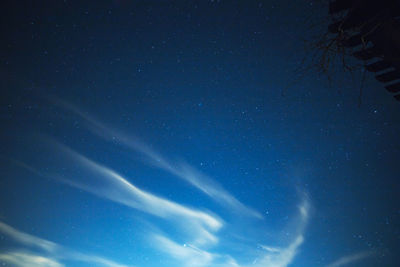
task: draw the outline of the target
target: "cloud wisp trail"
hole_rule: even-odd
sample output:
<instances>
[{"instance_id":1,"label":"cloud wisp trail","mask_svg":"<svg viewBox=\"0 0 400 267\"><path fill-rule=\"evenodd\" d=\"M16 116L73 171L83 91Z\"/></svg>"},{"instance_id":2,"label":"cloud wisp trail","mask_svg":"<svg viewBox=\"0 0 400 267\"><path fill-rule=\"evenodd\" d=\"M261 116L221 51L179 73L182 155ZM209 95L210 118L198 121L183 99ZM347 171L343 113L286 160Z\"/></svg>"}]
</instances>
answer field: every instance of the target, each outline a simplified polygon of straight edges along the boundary
<instances>
[{"instance_id":1,"label":"cloud wisp trail","mask_svg":"<svg viewBox=\"0 0 400 267\"><path fill-rule=\"evenodd\" d=\"M193 267L208 266L215 259L215 255L192 245L188 244L181 245L162 235L154 235L153 240L157 242L159 249L177 260L183 262L184 266Z\"/></svg>"},{"instance_id":2,"label":"cloud wisp trail","mask_svg":"<svg viewBox=\"0 0 400 267\"><path fill-rule=\"evenodd\" d=\"M188 207L140 189L121 175L113 170L99 164L72 150L58 143L55 143L56 147L64 153L67 157L71 159L75 167L80 167L86 179L67 179L56 175L50 175L69 185L86 191L98 196L164 219L177 222L187 228L187 232L190 232L196 244L217 243L218 239L214 233L220 229L223 225L223 221L215 216L211 214L192 208Z\"/></svg>"},{"instance_id":3,"label":"cloud wisp trail","mask_svg":"<svg viewBox=\"0 0 400 267\"><path fill-rule=\"evenodd\" d=\"M242 259L241 255L233 254L229 251L221 253L216 245L225 241L219 234L219 230L229 223L210 213L180 204L138 188L125 177L111 169L93 161L79 153L55 141L46 140L54 148L63 155L64 159L78 169L81 177L65 176L37 171L35 168L21 162L15 161L18 165L38 175L52 178L100 197L161 218L172 223L180 233L179 241L186 240L182 243L177 241L163 233L157 233L149 231L148 236L157 249L169 257L179 262L179 266L194 267L286 267L292 264L299 252L302 245L305 241L305 232L310 216L311 205L307 194L303 193L298 208L298 218L294 227L296 233L293 239L285 246L272 246L267 242L253 243L258 245L243 252L244 254L257 255L251 262ZM67 249L53 242L24 233L0 222L0 231L28 247L38 248L46 252L45 254L37 254L24 251L10 251L0 255L0 260L19 266L56 267L64 266L61 260L71 260L97 264L102 266L119 267L125 266L101 257L82 253ZM372 256L372 252L362 252L340 258L325 267L341 267L366 258Z\"/></svg>"},{"instance_id":4,"label":"cloud wisp trail","mask_svg":"<svg viewBox=\"0 0 400 267\"><path fill-rule=\"evenodd\" d=\"M12 265L10 266L25 267L63 267L64 265L56 260L49 257L39 255L27 252L21 251L10 251L12 252L1 253L0 256L0 262L6 263Z\"/></svg>"},{"instance_id":5,"label":"cloud wisp trail","mask_svg":"<svg viewBox=\"0 0 400 267\"><path fill-rule=\"evenodd\" d=\"M59 246L55 243L27 234L17 230L10 226L2 222L0 222L0 232L1 232L12 238L16 241L21 243L27 246L36 247L48 252L54 252L59 249Z\"/></svg>"},{"instance_id":6,"label":"cloud wisp trail","mask_svg":"<svg viewBox=\"0 0 400 267\"><path fill-rule=\"evenodd\" d=\"M126 206L136 215L145 217L144 223L148 223L143 242L150 241L143 247L149 248L163 262L165 256L170 266L199 267L287 267L293 264L305 240L307 226L311 216L311 202L306 193L299 191L301 200L293 217L297 218L296 223L290 226L291 239L282 244L278 238L279 246L267 239L272 235L264 229L265 220L255 220L255 218L263 219L260 213L243 204L217 182L190 165L182 161L171 160L137 139L107 126L100 121L83 112L79 108L59 100L55 100L59 105L77 115L84 121L89 131L131 152L137 153L147 164L164 171L190 184L234 214L247 216L229 216L226 220L200 206L189 206L141 188L130 178L124 176L113 168L100 164L67 146L46 137L40 140L40 150L35 149L33 153L38 153L38 160L33 159L27 164L21 161L10 159L14 164L39 176L50 178L116 204ZM92 266L127 267L127 266L101 256L79 252L50 241L18 230L0 221L0 232L22 246L22 249L10 249L0 253L0 261L14 266L53 267L64 267L66 262L79 262ZM342 257L324 267L337 267L346 266L372 256L373 252L362 252ZM44 168L36 168L43 165L42 157L46 158ZM146 217L151 217L153 221L147 221ZM250 230L244 228L254 227L258 227Z\"/></svg>"},{"instance_id":7,"label":"cloud wisp trail","mask_svg":"<svg viewBox=\"0 0 400 267\"><path fill-rule=\"evenodd\" d=\"M51 241L34 236L16 229L0 221L0 233L2 233L25 247L29 247L35 249L39 249L42 253L23 250L17 250L7 251L0 254L0 260L15 266L25 267L29 266L36 267L61 267L65 265L60 261L65 260L81 262L85 262L92 265L94 264L111 267L128 267L130 266L121 264L100 256L82 253L62 246Z\"/></svg>"},{"instance_id":8,"label":"cloud wisp trail","mask_svg":"<svg viewBox=\"0 0 400 267\"><path fill-rule=\"evenodd\" d=\"M87 128L95 134L109 141L116 141L128 148L144 156L149 164L165 171L187 182L217 202L221 204L229 207L238 214L250 216L262 219L262 215L258 212L246 206L227 191L218 183L212 179L184 162L172 162L167 159L136 138L125 134L112 128L108 127L98 120L84 112L74 105L67 103L59 99L53 98L51 101L72 112L82 118L87 124Z\"/></svg>"},{"instance_id":9,"label":"cloud wisp trail","mask_svg":"<svg viewBox=\"0 0 400 267\"><path fill-rule=\"evenodd\" d=\"M167 237L162 235L156 235L153 237L160 249L182 263L183 266L192 267L209 267L213 266L224 267L288 267L294 260L299 251L300 247L304 241L304 233L309 216L310 210L310 204L308 199L304 199L298 208L299 214L299 223L296 227L299 229L298 233L292 241L285 247L274 247L263 245L260 246L264 251L255 259L250 263L239 263L237 259L232 255L226 254L213 253L190 244L186 243L183 245L178 244Z\"/></svg>"},{"instance_id":10,"label":"cloud wisp trail","mask_svg":"<svg viewBox=\"0 0 400 267\"><path fill-rule=\"evenodd\" d=\"M305 195L304 198L298 208L299 214L299 222L297 226L299 230L296 236L289 245L283 248L278 247L274 247L263 245L260 246L265 250L264 254L254 261L251 266L256 267L285 267L292 263L295 257L298 253L300 248L304 241L304 234L305 230L310 214L310 204L308 199Z\"/></svg>"},{"instance_id":11,"label":"cloud wisp trail","mask_svg":"<svg viewBox=\"0 0 400 267\"><path fill-rule=\"evenodd\" d=\"M92 160L72 149L49 138L44 138L44 142L50 145L52 152L62 153L61 160L57 159L70 171L59 173L59 168L53 172L46 168L46 172L38 171L35 167L15 161L20 166L38 175L53 179L97 196L133 209L163 219L159 222L165 222L172 226L176 232L166 234L161 231L149 231L147 236L154 247L170 258L178 262L178 266L197 267L286 267L293 262L305 240L305 231L310 215L310 202L307 196L303 194L298 209L298 220L294 226L295 234L292 240L280 247L270 245L264 238L251 234L245 244L225 233L227 230L238 229L234 222L225 221L212 212L201 210L197 207L190 207L142 189L135 185L132 181L113 169ZM170 160L135 138L106 126L98 120L88 115L73 105L57 100L53 101L82 118L91 132L122 147L139 154L147 163L187 182L226 208L241 216L240 220L248 220L252 222L263 223L264 221L255 221L254 218L263 218L260 213L246 206L214 180L184 162ZM72 259L83 262L94 262L100 265L116 267L123 266L103 258L68 250L54 243L42 243L41 248L49 254L49 263L52 259L56 265L60 259ZM2 227L12 235L27 246L34 243L41 244L14 232L10 228ZM10 254L9 257L31 259L30 255L22 255ZM236 248L245 248L243 255L235 254ZM233 244L234 249L223 247L227 244ZM253 255L251 261L246 255ZM50 253L51 247L55 252Z\"/></svg>"},{"instance_id":12,"label":"cloud wisp trail","mask_svg":"<svg viewBox=\"0 0 400 267\"><path fill-rule=\"evenodd\" d=\"M78 171L80 177L66 176L62 177L56 174L46 174L47 177L52 177L61 182L80 189L100 197L161 218L172 223L180 232L185 243L181 244L162 233L153 233L149 232L149 236L158 249L178 261L184 266L199 266L244 267L250 266L257 267L286 267L293 261L304 241L304 233L309 216L310 205L305 193L298 208L299 218L296 226L297 234L293 240L285 247L277 247L261 245L264 249L252 263L238 263L240 257L212 252L220 241L219 230L226 225L223 220L212 214L174 202L141 189L136 186L120 174L113 170L91 160L79 153L55 141L54 142L47 140L55 150L61 152L65 160L74 166ZM33 168L28 166L28 170L40 173Z\"/></svg>"},{"instance_id":13,"label":"cloud wisp trail","mask_svg":"<svg viewBox=\"0 0 400 267\"><path fill-rule=\"evenodd\" d=\"M374 253L370 251L364 251L362 252L361 252L345 256L342 257L330 264L326 265L326 267L339 267L348 265L357 261L360 261L370 257L374 255Z\"/></svg>"},{"instance_id":14,"label":"cloud wisp trail","mask_svg":"<svg viewBox=\"0 0 400 267\"><path fill-rule=\"evenodd\" d=\"M180 242L174 240L163 233L156 233L149 231L148 236L157 249L178 262L183 266L192 267L208 267L212 266L227 267L285 267L292 263L299 251L300 247L304 241L304 232L310 216L310 203L305 193L298 208L299 218L296 226L297 232L295 237L286 247L276 247L263 244L243 253L253 254L257 250L258 257L250 263L243 262L242 255L236 255L229 252L219 253L216 244L226 241L219 236L219 230L226 226L226 222L213 214L183 205L140 189L120 174L113 170L91 160L79 153L55 141L45 140L57 151L61 153L67 165L72 164L79 174L79 178L71 174L62 175L55 173L43 173L25 164L19 164L28 170L45 177L52 178L100 197L158 217L168 222L173 222L172 226L178 229ZM32 237L21 234L11 228L0 224L2 231L27 244L34 244L43 247L46 251L55 250L60 246L56 244L36 240ZM114 266L110 262L104 259L75 252L70 252L63 250L64 257L82 261L93 261L106 266ZM261 254L257 247L263 248ZM58 253L56 259L61 259ZM184 244L180 243L184 239Z\"/></svg>"}]
</instances>

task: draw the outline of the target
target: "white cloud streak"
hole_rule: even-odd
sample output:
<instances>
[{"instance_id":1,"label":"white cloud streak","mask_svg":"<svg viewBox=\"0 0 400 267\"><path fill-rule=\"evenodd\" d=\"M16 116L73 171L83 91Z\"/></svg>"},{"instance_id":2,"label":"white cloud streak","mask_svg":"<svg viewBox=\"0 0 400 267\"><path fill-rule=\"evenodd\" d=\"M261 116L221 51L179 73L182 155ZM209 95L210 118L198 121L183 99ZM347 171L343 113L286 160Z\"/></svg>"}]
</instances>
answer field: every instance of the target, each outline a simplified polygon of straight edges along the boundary
<instances>
[{"instance_id":1,"label":"white cloud streak","mask_svg":"<svg viewBox=\"0 0 400 267\"><path fill-rule=\"evenodd\" d=\"M77 164L81 165L84 170L88 171L84 179L72 179L58 178L63 182L101 197L153 215L158 217L183 223L191 231L194 236L196 244L214 243L218 242L218 238L212 233L219 230L223 226L223 222L217 217L202 211L194 209L155 195L140 189L118 173L106 167L94 162L80 154L62 145L58 144L56 145Z\"/></svg>"},{"instance_id":2,"label":"white cloud streak","mask_svg":"<svg viewBox=\"0 0 400 267\"><path fill-rule=\"evenodd\" d=\"M310 216L310 202L304 193L302 203L298 206L299 219L296 225L297 233L294 239L285 247L276 247L263 244L258 246L265 250L251 264L239 263L232 255L222 255L210 252L204 249L216 244L220 239L216 234L224 224L222 220L208 213L185 206L155 195L140 189L116 172L89 159L65 146L55 142L55 146L69 158L73 160L74 167L80 169L79 173L82 177L71 179L55 176L63 182L101 197L127 206L177 223L186 228L184 232L192 231L191 240L184 244L179 244L175 241L160 234L153 234L153 239L157 245L158 249L166 253L186 266L200 267L205 266L236 267L286 267L292 263L304 241L304 232ZM74 253L73 257L78 260L85 261L85 256ZM96 258L90 257L87 261L94 261Z\"/></svg>"},{"instance_id":3,"label":"white cloud streak","mask_svg":"<svg viewBox=\"0 0 400 267\"><path fill-rule=\"evenodd\" d=\"M261 219L262 215L258 212L246 206L228 192L219 184L213 180L187 164L180 162L171 162L149 147L145 144L137 140L137 138L131 137L121 132L106 126L96 119L82 111L75 106L58 99L53 98L53 102L54 102L78 115L88 123L88 129L97 135L111 141L116 141L129 148L139 153L144 156L150 164L186 181L219 203L230 207L239 214L245 214L248 216L253 216Z\"/></svg>"},{"instance_id":4,"label":"white cloud streak","mask_svg":"<svg viewBox=\"0 0 400 267\"><path fill-rule=\"evenodd\" d=\"M22 232L2 222L0 222L0 231L18 242L22 243L25 245L33 247L37 247L48 252L54 252L59 248L58 245L50 241L45 240Z\"/></svg>"},{"instance_id":5,"label":"white cloud streak","mask_svg":"<svg viewBox=\"0 0 400 267\"><path fill-rule=\"evenodd\" d=\"M0 221L0 232L6 235L22 245L42 250L46 255L35 253L20 251L11 251L0 254L0 260L16 266L27 267L58 267L65 266L58 261L62 260L67 260L85 262L92 264L100 264L101 266L116 267L129 267L126 265L120 264L108 259L95 255L86 254L69 249L50 241L25 233L10 226Z\"/></svg>"},{"instance_id":6,"label":"white cloud streak","mask_svg":"<svg viewBox=\"0 0 400 267\"><path fill-rule=\"evenodd\" d=\"M187 243L183 244L179 244L162 235L154 235L154 239L161 250L183 263L184 266L193 267L243 267L287 267L292 263L299 252L300 248L304 241L304 233L310 214L310 205L308 200L306 197L298 208L299 216L297 228L299 229L298 233L294 239L285 247L275 247L263 245L259 245L263 250L259 257L255 259L250 263L238 263L237 259L230 255L222 255L217 253L213 253Z\"/></svg>"},{"instance_id":7,"label":"white cloud streak","mask_svg":"<svg viewBox=\"0 0 400 267\"><path fill-rule=\"evenodd\" d=\"M265 251L268 252L255 262L252 266L259 267L285 267L289 265L294 259L298 252L299 248L304 241L303 235L298 235L296 239L289 244L286 248L279 249L275 248Z\"/></svg>"},{"instance_id":8,"label":"white cloud streak","mask_svg":"<svg viewBox=\"0 0 400 267\"><path fill-rule=\"evenodd\" d=\"M365 252L361 252L350 255L345 256L340 258L332 263L329 264L325 266L327 267L339 267L344 266L357 261L360 261L366 258L373 256L374 253L370 251L363 251Z\"/></svg>"},{"instance_id":9,"label":"white cloud streak","mask_svg":"<svg viewBox=\"0 0 400 267\"><path fill-rule=\"evenodd\" d=\"M11 251L13 252L9 252L0 254L0 264L1 262L9 264L13 266L22 267L63 267L64 265L53 259L47 257L34 254L30 253L15 251Z\"/></svg>"},{"instance_id":10,"label":"white cloud streak","mask_svg":"<svg viewBox=\"0 0 400 267\"><path fill-rule=\"evenodd\" d=\"M155 235L154 239L158 244L159 249L163 251L178 260L184 262L184 265L190 267L196 267L207 266L211 263L214 258L214 255L206 251L189 244L184 244L182 245L175 242L162 235Z\"/></svg>"},{"instance_id":11,"label":"white cloud streak","mask_svg":"<svg viewBox=\"0 0 400 267\"><path fill-rule=\"evenodd\" d=\"M242 263L243 258L239 255L220 254L213 252L213 248L221 240L217 234L221 228L226 225L224 221L211 213L192 208L151 193L138 187L120 174L111 169L93 161L65 146L55 142L56 148L73 161L74 169L79 169L79 177L67 176L63 177L59 174L44 174L48 177L54 177L65 183L103 198L158 217L174 223L183 234L184 244L180 244L176 241L162 234L149 233L157 248L187 267L286 267L292 264L301 247L305 240L304 234L310 215L310 204L307 196L303 195L303 200L298 208L299 217L298 222L294 227L297 231L293 239L285 246L278 247L263 244L258 245L264 250L260 251L256 249L243 252L253 254L257 252L258 257L252 261L248 262L248 258ZM119 143L123 146L140 154L148 163L173 175L189 183L214 200L240 215L244 214L251 217L263 218L258 212L244 205L215 181L184 162L171 161L141 142L133 138L106 126L74 106L61 101L57 101L59 105L75 113L85 121L92 132L107 140ZM112 267L119 267L123 266L103 258L72 251L64 250L62 254L57 254L56 260L63 258L68 258L90 263L95 263ZM344 258L333 264L343 264L356 258ZM18 238L26 244L33 244L33 240L26 238ZM27 166L30 170L42 175L33 168ZM336 267L342 265L330 265L326 267ZM20 236L14 232L13 236Z\"/></svg>"},{"instance_id":12,"label":"white cloud streak","mask_svg":"<svg viewBox=\"0 0 400 267\"><path fill-rule=\"evenodd\" d=\"M189 257L192 265L187 266L214 266L214 260L222 258L219 254L215 254L203 249L203 247L208 247L217 243L219 239L216 233L224 224L219 218L205 212L194 209L155 195L145 191L137 187L121 175L114 171L91 160L63 145L56 143L57 147L73 160L75 168L80 166L85 171L81 173L84 179L70 179L60 178L63 182L96 195L144 212L169 220L179 223L188 230L192 232L192 239L183 246L170 239L162 235L155 235L154 239L158 245L159 250L166 252L172 257L180 260L183 264L187 263ZM303 194L303 200L298 208L298 216L297 233L294 239L285 247L275 247L263 245L266 249L251 265L245 264L238 264L235 258L230 256L230 261L218 265L223 267L233 266L244 267L248 266L259 267L285 267L292 263L299 251L300 247L304 241L304 232L310 216L310 205L307 196Z\"/></svg>"},{"instance_id":13,"label":"white cloud streak","mask_svg":"<svg viewBox=\"0 0 400 267\"><path fill-rule=\"evenodd\" d=\"M90 255L74 251L68 250L67 249L62 256L62 258L81 262L85 262L91 265L96 264L98 264L102 266L115 267L131 267L133 266L129 266L115 262L106 258L95 255Z\"/></svg>"},{"instance_id":14,"label":"white cloud streak","mask_svg":"<svg viewBox=\"0 0 400 267\"><path fill-rule=\"evenodd\" d=\"M295 257L298 253L300 248L304 241L304 233L306 225L307 225L310 211L310 204L306 196L302 203L298 208L300 217L299 222L297 226L299 228L299 232L292 242L288 246L283 248L261 245L265 252L262 256L255 260L251 266L256 267L285 267L292 263Z\"/></svg>"},{"instance_id":15,"label":"white cloud streak","mask_svg":"<svg viewBox=\"0 0 400 267\"><path fill-rule=\"evenodd\" d=\"M116 172L89 159L65 146L55 142L56 148L73 161L74 168L79 168L81 177L74 179L70 179L58 177L63 182L96 195L141 211L178 223L192 232L192 239L185 244L181 244L161 234L153 234L153 240L157 248L180 262L185 266L196 267L216 266L223 267L286 267L292 263L298 253L301 246L304 241L304 232L310 216L310 204L307 196L303 193L303 200L298 207L299 217L296 224L297 234L293 240L285 247L276 247L263 244L258 246L264 249L260 256L250 263L240 263L231 255L221 255L204 249L216 244L219 240L215 233L225 224L220 219L208 213L184 206L140 189ZM114 265L106 260L74 252L64 254L71 258L81 261L94 262L112 267L119 267L120 265ZM37 242L32 238L21 238L25 234L18 234L15 230L2 226L20 240L29 240L24 243L49 244L45 242ZM51 244L41 247L53 247L57 244Z\"/></svg>"}]
</instances>

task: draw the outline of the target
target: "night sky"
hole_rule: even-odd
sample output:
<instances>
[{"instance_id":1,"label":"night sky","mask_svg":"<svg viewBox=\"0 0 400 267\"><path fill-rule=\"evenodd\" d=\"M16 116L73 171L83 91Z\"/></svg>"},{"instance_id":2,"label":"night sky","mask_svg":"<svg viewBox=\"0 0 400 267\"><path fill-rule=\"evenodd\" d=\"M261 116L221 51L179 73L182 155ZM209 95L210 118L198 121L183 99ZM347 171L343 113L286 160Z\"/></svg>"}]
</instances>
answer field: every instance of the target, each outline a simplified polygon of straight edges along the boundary
<instances>
[{"instance_id":1,"label":"night sky","mask_svg":"<svg viewBox=\"0 0 400 267\"><path fill-rule=\"evenodd\" d=\"M360 95L360 75L336 72L332 81L313 70L296 72L303 59L309 55L303 41L316 33L311 24L317 22L321 30L327 26L328 9L318 1L282 0L260 1L198 0L102 0L96 1L46 0L42 1L2 1L0 65L1 85L0 112L0 265L32 267L87 266L186 267L279 267L400 266L400 189L399 174L400 144L400 105L368 72Z\"/></svg>"}]
</instances>

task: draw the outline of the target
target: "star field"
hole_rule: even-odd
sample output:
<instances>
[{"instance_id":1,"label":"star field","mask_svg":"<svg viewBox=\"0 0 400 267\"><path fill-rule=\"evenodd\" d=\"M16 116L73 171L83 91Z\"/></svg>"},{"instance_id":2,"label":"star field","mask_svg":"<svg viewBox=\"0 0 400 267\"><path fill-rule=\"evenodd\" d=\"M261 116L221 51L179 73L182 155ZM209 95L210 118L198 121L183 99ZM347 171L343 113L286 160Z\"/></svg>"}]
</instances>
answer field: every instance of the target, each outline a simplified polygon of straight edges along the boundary
<instances>
[{"instance_id":1,"label":"star field","mask_svg":"<svg viewBox=\"0 0 400 267\"><path fill-rule=\"evenodd\" d=\"M0 266L90 266L181 267L398 266L400 239L399 183L397 161L400 157L399 132L399 104L383 90L382 85L367 75L360 103L359 72L352 76L338 71L331 82L312 70L299 74L296 70L308 53L302 42L315 34L308 17L326 27L327 7L316 1L173 1L112 0L106 1L5 1L2 5L2 38L0 53L1 95L0 172Z\"/></svg>"}]
</instances>

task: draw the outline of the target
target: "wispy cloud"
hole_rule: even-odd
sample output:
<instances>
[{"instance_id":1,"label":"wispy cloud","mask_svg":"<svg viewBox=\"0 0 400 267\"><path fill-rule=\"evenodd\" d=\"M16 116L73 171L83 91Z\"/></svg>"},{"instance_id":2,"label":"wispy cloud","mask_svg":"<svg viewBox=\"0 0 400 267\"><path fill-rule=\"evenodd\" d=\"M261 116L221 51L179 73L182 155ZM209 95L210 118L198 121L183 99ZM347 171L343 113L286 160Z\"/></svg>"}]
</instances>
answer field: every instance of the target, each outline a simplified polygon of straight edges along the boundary
<instances>
[{"instance_id":1,"label":"wispy cloud","mask_svg":"<svg viewBox=\"0 0 400 267\"><path fill-rule=\"evenodd\" d=\"M173 234L165 234L161 231L148 231L147 236L154 247L169 257L177 261L177 266L202 267L286 267L293 263L300 250L301 246L305 241L305 233L310 215L310 201L306 194L302 194L300 203L297 210L297 220L290 230L294 233L293 238L283 245L277 246L272 244L262 237L264 233L260 230L259 236L248 236L244 245L241 240L233 238L226 232L233 229L240 230L234 221L225 221L214 213L185 205L142 189L133 183L132 177L127 178L113 169L96 162L60 143L49 141L46 137L45 141L54 149L62 154L66 166L74 166L69 170L76 171L77 175L65 172L38 171L32 166L23 163L18 165L38 175L54 178L59 181L85 191L102 198L160 218L171 226ZM215 181L183 161L175 161L163 156L145 144L132 137L110 128L72 105L60 101L59 104L78 115L87 122L88 128L94 133L142 155L144 160L149 164L165 171L187 182L228 209L238 214L247 214L239 219L241 224L245 220L260 223L264 221L255 221L253 217L262 218L260 213L248 207L242 203ZM7 226L0 227L0 231L7 232L16 239L28 246L36 244L49 253L52 259L58 263L62 259L69 259L113 267L119 267L124 266L101 257L86 254L66 249L54 243L44 240L35 240L36 237L25 234ZM238 248L245 248L242 255L237 253ZM218 247L223 242L223 249ZM231 249L227 244L236 247ZM241 235L235 231L234 235ZM342 265L326 266L333 267Z\"/></svg>"},{"instance_id":2,"label":"wispy cloud","mask_svg":"<svg viewBox=\"0 0 400 267\"><path fill-rule=\"evenodd\" d=\"M295 227L299 228L298 233L294 239L288 246L283 248L279 247L275 247L266 245L260 245L265 250L264 254L254 261L252 266L257 267L285 267L292 263L296 255L298 254L300 247L304 241L304 232L308 221L310 210L310 204L308 199L306 195L302 202L298 208L300 217L298 221L298 225Z\"/></svg>"},{"instance_id":3,"label":"wispy cloud","mask_svg":"<svg viewBox=\"0 0 400 267\"><path fill-rule=\"evenodd\" d=\"M288 247L282 248L275 248L267 250L265 254L261 257L253 262L253 266L262 267L285 267L289 265L294 259L298 252L299 248L304 241L303 235L298 235L294 241L290 243Z\"/></svg>"},{"instance_id":4,"label":"wispy cloud","mask_svg":"<svg viewBox=\"0 0 400 267\"><path fill-rule=\"evenodd\" d=\"M214 258L213 254L189 244L186 243L182 245L177 243L166 237L161 235L156 235L153 237L157 244L158 248L176 259L184 263L185 266L195 267L208 266L212 262Z\"/></svg>"},{"instance_id":5,"label":"wispy cloud","mask_svg":"<svg viewBox=\"0 0 400 267\"><path fill-rule=\"evenodd\" d=\"M8 252L0 254L0 262L3 262L9 264L13 266L22 267L63 267L64 265L55 260L51 258L31 253L16 251L11 251L13 252Z\"/></svg>"},{"instance_id":6,"label":"wispy cloud","mask_svg":"<svg viewBox=\"0 0 400 267\"><path fill-rule=\"evenodd\" d=\"M134 267L131 265L127 265L121 264L103 257L95 255L84 254L84 253L74 251L70 250L65 250L62 255L60 255L61 258L76 261L83 262L87 263L91 265L95 264L103 266L114 267Z\"/></svg>"},{"instance_id":7,"label":"wispy cloud","mask_svg":"<svg viewBox=\"0 0 400 267\"><path fill-rule=\"evenodd\" d=\"M310 215L310 203L306 194L302 194L302 200L298 207L298 217L294 230L297 234L287 246L279 247L263 244L257 246L264 249L252 262L241 262L241 255L222 254L213 252L213 247L220 241L219 231L226 223L221 219L212 214L174 202L141 189L136 186L120 174L113 170L91 160L79 153L57 142L49 141L57 151L61 151L66 161L71 163L78 172L80 177L61 176L49 173L45 176L55 178L62 182L101 197L173 222L173 227L177 227L178 231L185 234L184 243L180 243L162 234L147 233L154 239L157 248L186 266L196 266L245 267L249 266L258 267L285 267L292 263L297 255L304 240L304 234ZM114 267L109 262L77 253L70 253L68 257L83 261L87 260ZM40 175L40 172L29 166L28 170ZM255 254L256 245L253 251L247 251L243 253ZM189 231L190 236L186 235Z\"/></svg>"},{"instance_id":8,"label":"wispy cloud","mask_svg":"<svg viewBox=\"0 0 400 267\"><path fill-rule=\"evenodd\" d=\"M342 257L330 264L326 265L326 267L339 267L343 266L348 265L351 263L365 259L374 255L374 253L370 251L364 251L362 252L361 252L349 255Z\"/></svg>"},{"instance_id":9,"label":"wispy cloud","mask_svg":"<svg viewBox=\"0 0 400 267\"><path fill-rule=\"evenodd\" d=\"M22 243L27 246L38 247L46 251L50 252L54 252L58 249L59 249L58 245L50 241L45 240L28 234L20 231L2 222L0 222L0 232L1 232L12 238L18 242Z\"/></svg>"},{"instance_id":10,"label":"wispy cloud","mask_svg":"<svg viewBox=\"0 0 400 267\"><path fill-rule=\"evenodd\" d=\"M104 198L153 215L159 217L172 221L178 222L183 227L187 228L187 232L191 232L195 244L215 243L219 240L213 233L219 230L223 225L223 221L214 215L175 202L148 192L139 188L118 173L113 170L95 162L59 143L54 143L57 148L73 161L75 168L80 168L86 179L80 179L77 177L61 177L56 174L50 176L58 177L59 180L65 183Z\"/></svg>"},{"instance_id":11,"label":"wispy cloud","mask_svg":"<svg viewBox=\"0 0 400 267\"><path fill-rule=\"evenodd\" d=\"M219 203L225 205L227 205L239 214L244 215L253 216L258 218L262 218L262 215L258 212L246 206L238 200L221 186L221 185L206 175L205 175L185 162L172 162L154 150L144 143L133 137L107 126L92 116L84 112L74 105L67 103L59 99L53 98L52 101L78 115L87 122L88 129L97 135L111 141L117 142L141 154L150 164L186 181Z\"/></svg>"},{"instance_id":12,"label":"wispy cloud","mask_svg":"<svg viewBox=\"0 0 400 267\"><path fill-rule=\"evenodd\" d=\"M208 267L212 266L225 267L287 267L292 263L299 252L301 246L305 240L304 233L310 214L310 204L308 199L304 199L298 208L299 215L297 227L299 229L298 233L292 241L286 247L278 247L263 245L259 245L263 250L258 257L251 261L250 263L246 262L239 263L236 258L240 255L234 255L214 253L193 245L189 243L179 244L163 235L154 235L154 239L161 250L181 262L184 266L197 267ZM252 253L252 251L243 251L244 254L248 253Z\"/></svg>"},{"instance_id":13,"label":"wispy cloud","mask_svg":"<svg viewBox=\"0 0 400 267\"><path fill-rule=\"evenodd\" d=\"M64 247L51 241L34 236L16 229L0 221L0 232L6 235L23 246L41 250L43 253L20 251L10 251L0 254L0 260L16 266L27 267L56 267L65 266L59 261L66 260L84 262L91 264L100 264L101 266L116 267L129 267L126 265L120 264L108 259L96 255L86 254Z\"/></svg>"}]
</instances>

